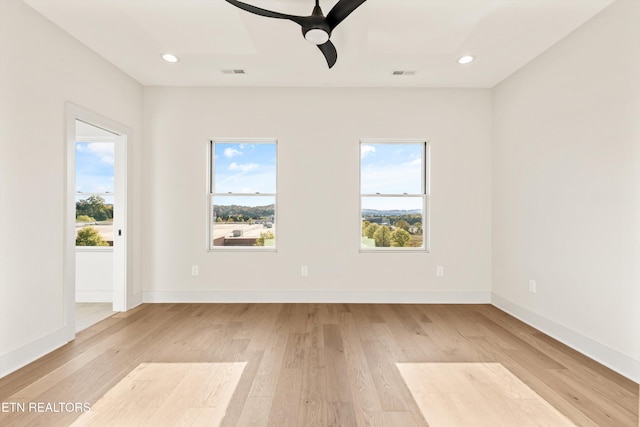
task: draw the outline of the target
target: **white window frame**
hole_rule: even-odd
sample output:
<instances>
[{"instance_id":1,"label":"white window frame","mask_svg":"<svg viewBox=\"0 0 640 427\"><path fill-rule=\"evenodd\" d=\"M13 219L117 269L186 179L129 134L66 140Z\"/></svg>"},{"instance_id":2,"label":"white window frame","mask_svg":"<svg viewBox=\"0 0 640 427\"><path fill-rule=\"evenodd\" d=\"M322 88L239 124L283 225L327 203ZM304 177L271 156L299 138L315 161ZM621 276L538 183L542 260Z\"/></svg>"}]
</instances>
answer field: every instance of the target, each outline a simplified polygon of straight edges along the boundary
<instances>
[{"instance_id":1,"label":"white window frame","mask_svg":"<svg viewBox=\"0 0 640 427\"><path fill-rule=\"evenodd\" d=\"M393 139L367 138L361 139L358 145L359 172L358 176L359 200L358 222L359 238L358 243L360 252L365 253L379 253L383 252L404 253L409 252L430 253L430 215L429 211L430 205L430 142L426 139ZM422 219L423 243L422 247L363 247L362 242L362 202L364 197L422 197L422 205L423 217ZM362 161L361 157L362 145L369 145L381 144L391 145L396 144L422 144L422 156L421 193L417 194L366 194L361 192L362 188Z\"/></svg>"},{"instance_id":2,"label":"white window frame","mask_svg":"<svg viewBox=\"0 0 640 427\"><path fill-rule=\"evenodd\" d=\"M212 252L227 251L236 252L240 251L271 252L277 252L277 246L278 238L276 234L274 246L213 246L213 229L214 225L212 220L214 211L213 206L213 200L215 196L260 197L274 197L274 218L273 225L277 234L278 226L278 203L277 199L278 179L278 156L278 142L276 138L221 138L217 137L208 141L207 170L207 180L208 186L207 193L207 251ZM227 143L268 144L274 144L276 153L276 193L215 193L215 164L214 160L216 143L222 144Z\"/></svg>"}]
</instances>

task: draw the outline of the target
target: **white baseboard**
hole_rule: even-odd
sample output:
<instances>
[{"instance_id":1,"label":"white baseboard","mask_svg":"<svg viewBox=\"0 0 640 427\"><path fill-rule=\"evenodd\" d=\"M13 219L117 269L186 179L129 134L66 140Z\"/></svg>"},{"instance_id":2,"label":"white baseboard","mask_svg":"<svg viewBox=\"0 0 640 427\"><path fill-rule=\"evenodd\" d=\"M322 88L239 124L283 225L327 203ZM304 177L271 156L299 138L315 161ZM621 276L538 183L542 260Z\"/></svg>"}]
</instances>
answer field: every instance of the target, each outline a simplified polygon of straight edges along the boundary
<instances>
[{"instance_id":1,"label":"white baseboard","mask_svg":"<svg viewBox=\"0 0 640 427\"><path fill-rule=\"evenodd\" d=\"M12 373L45 355L63 346L74 339L75 335L74 332L67 328L63 328L22 347L5 354L0 355L0 378ZM143 294L140 292L131 296L128 302L128 309L131 309L143 303ZM95 292L90 291L90 296L84 302L112 302L108 301L95 300ZM112 291L108 294L112 299Z\"/></svg>"},{"instance_id":2,"label":"white baseboard","mask_svg":"<svg viewBox=\"0 0 640 427\"><path fill-rule=\"evenodd\" d=\"M76 297L75 301L79 303L109 303L113 302L113 290L102 291L96 290L76 290Z\"/></svg>"},{"instance_id":3,"label":"white baseboard","mask_svg":"<svg viewBox=\"0 0 640 427\"><path fill-rule=\"evenodd\" d=\"M640 383L640 362L627 355L612 349L594 340L512 302L494 293L491 302L494 306L513 316L581 353L602 364L637 383Z\"/></svg>"},{"instance_id":4,"label":"white baseboard","mask_svg":"<svg viewBox=\"0 0 640 427\"><path fill-rule=\"evenodd\" d=\"M406 292L344 291L275 291L271 292L259 291L209 291L189 290L187 291L145 291L143 298L144 303L375 303L422 304L489 304L491 300L491 292Z\"/></svg>"},{"instance_id":5,"label":"white baseboard","mask_svg":"<svg viewBox=\"0 0 640 427\"><path fill-rule=\"evenodd\" d=\"M130 310L144 303L143 299L143 295L142 291L137 293L129 296L127 300L127 310Z\"/></svg>"},{"instance_id":6,"label":"white baseboard","mask_svg":"<svg viewBox=\"0 0 640 427\"><path fill-rule=\"evenodd\" d=\"M68 328L62 328L35 341L0 356L0 378L1 378L19 369L66 344L73 339L73 334L69 335L70 333Z\"/></svg>"}]
</instances>

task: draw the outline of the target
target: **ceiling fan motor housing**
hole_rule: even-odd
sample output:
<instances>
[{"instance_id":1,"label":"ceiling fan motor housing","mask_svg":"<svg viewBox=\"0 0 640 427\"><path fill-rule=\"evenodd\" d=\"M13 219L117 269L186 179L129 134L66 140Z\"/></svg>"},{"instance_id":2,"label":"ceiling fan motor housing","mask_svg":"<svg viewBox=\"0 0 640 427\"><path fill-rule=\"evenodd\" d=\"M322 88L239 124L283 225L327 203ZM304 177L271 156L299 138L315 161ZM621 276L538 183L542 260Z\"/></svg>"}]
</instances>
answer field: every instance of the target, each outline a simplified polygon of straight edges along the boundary
<instances>
[{"instance_id":1,"label":"ceiling fan motor housing","mask_svg":"<svg viewBox=\"0 0 640 427\"><path fill-rule=\"evenodd\" d=\"M302 32L306 40L307 40L317 45L325 44L329 39L331 34L331 28L327 22L325 17L319 5L316 5L313 10L312 15L307 18L307 22L302 27Z\"/></svg>"}]
</instances>

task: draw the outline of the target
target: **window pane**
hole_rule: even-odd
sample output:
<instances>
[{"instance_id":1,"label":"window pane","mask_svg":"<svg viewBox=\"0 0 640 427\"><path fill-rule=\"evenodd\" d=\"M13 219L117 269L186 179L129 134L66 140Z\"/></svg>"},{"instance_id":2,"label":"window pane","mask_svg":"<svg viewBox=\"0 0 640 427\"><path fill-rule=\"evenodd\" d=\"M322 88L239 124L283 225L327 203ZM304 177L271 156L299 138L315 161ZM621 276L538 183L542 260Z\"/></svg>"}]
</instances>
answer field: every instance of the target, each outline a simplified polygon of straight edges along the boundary
<instances>
[{"instance_id":1,"label":"window pane","mask_svg":"<svg viewBox=\"0 0 640 427\"><path fill-rule=\"evenodd\" d=\"M112 246L114 233L113 228L113 196L103 197L95 195L87 196L78 195L76 198L76 246Z\"/></svg>"},{"instance_id":2,"label":"window pane","mask_svg":"<svg viewBox=\"0 0 640 427\"><path fill-rule=\"evenodd\" d=\"M362 209L361 213L362 221L362 248L389 247L412 247L423 248L424 201L423 197L409 197L362 197Z\"/></svg>"},{"instance_id":3,"label":"window pane","mask_svg":"<svg viewBox=\"0 0 640 427\"><path fill-rule=\"evenodd\" d=\"M276 194L276 143L223 143L215 142L214 147L214 169L213 193L239 193L250 194L259 193Z\"/></svg>"},{"instance_id":4,"label":"window pane","mask_svg":"<svg viewBox=\"0 0 640 427\"><path fill-rule=\"evenodd\" d=\"M82 193L113 193L114 189L114 142L76 142L76 191Z\"/></svg>"},{"instance_id":5,"label":"window pane","mask_svg":"<svg viewBox=\"0 0 640 427\"><path fill-rule=\"evenodd\" d=\"M275 246L275 196L213 196L212 201L212 246Z\"/></svg>"},{"instance_id":6,"label":"window pane","mask_svg":"<svg viewBox=\"0 0 640 427\"><path fill-rule=\"evenodd\" d=\"M361 146L361 194L422 194L423 143L389 144L363 144Z\"/></svg>"}]
</instances>

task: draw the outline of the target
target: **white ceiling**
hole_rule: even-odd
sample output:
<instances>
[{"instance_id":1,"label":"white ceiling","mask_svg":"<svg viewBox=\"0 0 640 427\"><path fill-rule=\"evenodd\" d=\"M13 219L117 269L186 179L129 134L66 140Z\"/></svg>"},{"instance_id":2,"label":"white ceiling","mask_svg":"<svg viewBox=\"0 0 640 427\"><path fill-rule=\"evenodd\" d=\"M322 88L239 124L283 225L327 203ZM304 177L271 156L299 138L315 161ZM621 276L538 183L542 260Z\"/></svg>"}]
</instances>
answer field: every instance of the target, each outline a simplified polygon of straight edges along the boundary
<instances>
[{"instance_id":1,"label":"white ceiling","mask_svg":"<svg viewBox=\"0 0 640 427\"><path fill-rule=\"evenodd\" d=\"M441 87L492 87L542 53L610 4L614 0L368 0L336 28L331 38L338 51L338 61L330 71L319 49L305 41L298 25L290 21L260 17L238 9L223 0L23 0L28 4L100 55L144 85L215 86L304 86ZM244 0L251 5L295 15L309 15L314 5L313 0ZM165 51L176 54L181 60L175 64L168 64L160 58ZM460 65L456 60L463 54L473 54L477 59L472 64ZM326 15L338 0L320 0L323 10ZM417 71L414 76L392 76L392 70ZM224 74L228 69L244 69L246 74Z\"/></svg>"}]
</instances>

